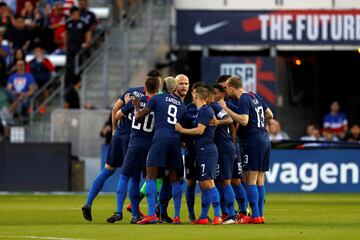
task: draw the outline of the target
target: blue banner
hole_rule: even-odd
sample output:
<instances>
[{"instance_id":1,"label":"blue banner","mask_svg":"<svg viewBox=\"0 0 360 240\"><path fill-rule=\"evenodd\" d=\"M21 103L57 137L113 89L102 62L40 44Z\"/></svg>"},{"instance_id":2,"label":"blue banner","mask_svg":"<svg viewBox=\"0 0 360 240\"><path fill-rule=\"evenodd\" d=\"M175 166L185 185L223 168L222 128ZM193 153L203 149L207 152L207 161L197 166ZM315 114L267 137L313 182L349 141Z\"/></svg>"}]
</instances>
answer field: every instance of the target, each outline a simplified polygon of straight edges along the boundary
<instances>
[{"instance_id":1,"label":"blue banner","mask_svg":"<svg viewBox=\"0 0 360 240\"><path fill-rule=\"evenodd\" d=\"M341 192L360 192L359 176L360 162L360 150L353 150L329 149L323 150L272 150L271 155L271 161L270 170L267 174L266 178L267 182L267 191L276 192L332 192L336 193Z\"/></svg>"},{"instance_id":2,"label":"blue banner","mask_svg":"<svg viewBox=\"0 0 360 240\"><path fill-rule=\"evenodd\" d=\"M215 44L219 45L256 44L298 44L307 45L338 44L342 45L350 44L352 45L360 43L360 10L317 10L249 11L209 11L187 10L177 10L177 42L181 45L204 45Z\"/></svg>"},{"instance_id":3,"label":"blue banner","mask_svg":"<svg viewBox=\"0 0 360 240\"><path fill-rule=\"evenodd\" d=\"M276 103L276 63L274 58L266 57L208 57L202 59L202 65L201 70L202 82L209 84L214 84L219 76L224 74L231 75L235 75L241 77L245 90L259 93L267 102L271 109L275 109Z\"/></svg>"}]
</instances>

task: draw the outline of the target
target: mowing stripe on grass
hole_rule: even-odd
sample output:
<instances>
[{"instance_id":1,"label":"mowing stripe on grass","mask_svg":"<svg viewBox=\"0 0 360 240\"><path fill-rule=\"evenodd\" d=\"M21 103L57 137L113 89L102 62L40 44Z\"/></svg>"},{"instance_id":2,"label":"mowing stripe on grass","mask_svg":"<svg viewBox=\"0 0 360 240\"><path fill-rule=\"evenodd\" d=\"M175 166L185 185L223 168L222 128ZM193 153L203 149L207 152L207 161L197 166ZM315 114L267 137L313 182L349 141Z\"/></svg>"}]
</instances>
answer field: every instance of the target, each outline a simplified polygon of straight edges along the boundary
<instances>
[{"instance_id":1,"label":"mowing stripe on grass","mask_svg":"<svg viewBox=\"0 0 360 240\"><path fill-rule=\"evenodd\" d=\"M66 238L50 237L34 236L10 236L0 235L0 238L16 238L33 239L38 239L55 240L86 240L84 239L70 238Z\"/></svg>"}]
</instances>

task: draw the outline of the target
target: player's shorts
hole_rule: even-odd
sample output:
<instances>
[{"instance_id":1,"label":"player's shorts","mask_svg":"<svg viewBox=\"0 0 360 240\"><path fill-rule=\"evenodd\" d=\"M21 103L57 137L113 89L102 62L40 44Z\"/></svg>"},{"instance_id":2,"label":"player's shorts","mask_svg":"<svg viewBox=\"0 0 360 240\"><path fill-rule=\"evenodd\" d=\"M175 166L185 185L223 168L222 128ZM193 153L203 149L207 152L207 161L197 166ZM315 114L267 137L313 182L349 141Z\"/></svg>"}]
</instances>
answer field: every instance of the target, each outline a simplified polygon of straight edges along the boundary
<instances>
[{"instance_id":1,"label":"player's shorts","mask_svg":"<svg viewBox=\"0 0 360 240\"><path fill-rule=\"evenodd\" d=\"M224 180L227 179L231 179L232 177L233 169L235 158L235 149L232 150L224 152L220 152L219 150L219 154L217 164L217 177Z\"/></svg>"},{"instance_id":2,"label":"player's shorts","mask_svg":"<svg viewBox=\"0 0 360 240\"><path fill-rule=\"evenodd\" d=\"M216 179L217 164L218 156L218 152L215 144L211 144L213 145L208 145L205 147L203 147L196 152L196 165L197 179L198 181L202 181L212 179Z\"/></svg>"},{"instance_id":3,"label":"player's shorts","mask_svg":"<svg viewBox=\"0 0 360 240\"><path fill-rule=\"evenodd\" d=\"M235 179L242 178L243 176L242 160L241 155L241 147L244 147L242 146L237 141L235 144L236 153L233 168L232 178Z\"/></svg>"},{"instance_id":4,"label":"player's shorts","mask_svg":"<svg viewBox=\"0 0 360 240\"><path fill-rule=\"evenodd\" d=\"M117 136L119 135L114 135L112 138L108 149L106 163L107 164L115 168L121 167L123 163L127 150L129 142L129 135L123 135Z\"/></svg>"},{"instance_id":5,"label":"player's shorts","mask_svg":"<svg viewBox=\"0 0 360 240\"><path fill-rule=\"evenodd\" d=\"M146 161L148 152L148 148L130 147L129 147L127 151L121 171L121 174L128 177L135 177L139 176L142 171L144 178L146 175Z\"/></svg>"},{"instance_id":6,"label":"player's shorts","mask_svg":"<svg viewBox=\"0 0 360 240\"><path fill-rule=\"evenodd\" d=\"M196 151L194 147L189 147L185 150L187 150L185 154L185 169L186 179L196 179L196 170L195 163L196 155Z\"/></svg>"},{"instance_id":7,"label":"player's shorts","mask_svg":"<svg viewBox=\"0 0 360 240\"><path fill-rule=\"evenodd\" d=\"M244 147L242 155L243 171L269 171L269 166L270 152L271 146L269 138L267 134L255 134L246 138L246 142L244 143Z\"/></svg>"},{"instance_id":8,"label":"player's shorts","mask_svg":"<svg viewBox=\"0 0 360 240\"><path fill-rule=\"evenodd\" d=\"M181 144L179 138L155 138L152 142L149 152L146 164L147 167L160 167L168 169L181 169L183 166L181 154Z\"/></svg>"}]
</instances>

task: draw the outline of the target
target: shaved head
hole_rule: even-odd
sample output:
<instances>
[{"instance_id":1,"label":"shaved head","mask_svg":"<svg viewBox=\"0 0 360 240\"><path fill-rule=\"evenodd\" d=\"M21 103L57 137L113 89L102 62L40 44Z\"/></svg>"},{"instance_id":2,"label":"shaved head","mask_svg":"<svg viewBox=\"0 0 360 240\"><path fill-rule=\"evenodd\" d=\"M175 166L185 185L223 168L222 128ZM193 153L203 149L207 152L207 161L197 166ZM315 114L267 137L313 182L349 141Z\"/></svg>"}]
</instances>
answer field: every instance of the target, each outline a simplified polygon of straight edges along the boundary
<instances>
[{"instance_id":1,"label":"shaved head","mask_svg":"<svg viewBox=\"0 0 360 240\"><path fill-rule=\"evenodd\" d=\"M189 79L186 75L182 74L180 74L175 77L177 83L176 94L177 95L183 100L187 94L189 89Z\"/></svg>"}]
</instances>

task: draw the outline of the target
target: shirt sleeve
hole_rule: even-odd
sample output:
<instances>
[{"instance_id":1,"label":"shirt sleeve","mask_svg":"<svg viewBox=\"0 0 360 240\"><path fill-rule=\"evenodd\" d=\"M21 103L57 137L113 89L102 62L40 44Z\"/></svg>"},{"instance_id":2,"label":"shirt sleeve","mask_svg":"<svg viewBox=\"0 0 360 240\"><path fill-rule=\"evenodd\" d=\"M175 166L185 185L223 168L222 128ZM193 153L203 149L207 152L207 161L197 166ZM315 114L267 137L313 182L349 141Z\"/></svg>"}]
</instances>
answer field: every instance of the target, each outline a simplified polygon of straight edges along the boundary
<instances>
[{"instance_id":1,"label":"shirt sleeve","mask_svg":"<svg viewBox=\"0 0 360 240\"><path fill-rule=\"evenodd\" d=\"M132 103L130 100L128 103L124 105L121 109L121 112L125 115L126 115L133 111L134 108Z\"/></svg>"},{"instance_id":2,"label":"shirt sleeve","mask_svg":"<svg viewBox=\"0 0 360 240\"><path fill-rule=\"evenodd\" d=\"M125 95L129 93L130 93L130 89L129 89L122 95L121 95L119 99L121 99L124 103L125 101Z\"/></svg>"},{"instance_id":3,"label":"shirt sleeve","mask_svg":"<svg viewBox=\"0 0 360 240\"><path fill-rule=\"evenodd\" d=\"M35 81L34 78L32 74L28 74L27 77L29 82L29 86L33 85L34 83L35 85Z\"/></svg>"},{"instance_id":4,"label":"shirt sleeve","mask_svg":"<svg viewBox=\"0 0 360 240\"><path fill-rule=\"evenodd\" d=\"M323 123L323 127L326 128L330 128L331 124L331 123L328 113L324 118Z\"/></svg>"},{"instance_id":5,"label":"shirt sleeve","mask_svg":"<svg viewBox=\"0 0 360 240\"><path fill-rule=\"evenodd\" d=\"M8 80L7 82L8 84L12 84L13 86L14 75L11 75Z\"/></svg>"},{"instance_id":6,"label":"shirt sleeve","mask_svg":"<svg viewBox=\"0 0 360 240\"><path fill-rule=\"evenodd\" d=\"M229 101L226 101L226 104L229 109L236 113L238 113L238 107L236 105Z\"/></svg>"},{"instance_id":7,"label":"shirt sleeve","mask_svg":"<svg viewBox=\"0 0 360 240\"><path fill-rule=\"evenodd\" d=\"M227 114L218 103L214 103L212 106L212 108L214 111L217 119L221 119L220 120L224 118Z\"/></svg>"},{"instance_id":8,"label":"shirt sleeve","mask_svg":"<svg viewBox=\"0 0 360 240\"><path fill-rule=\"evenodd\" d=\"M238 102L238 113L240 114L244 114L249 115L250 109L248 101L248 96L244 95L246 96L240 97L240 98Z\"/></svg>"}]
</instances>

